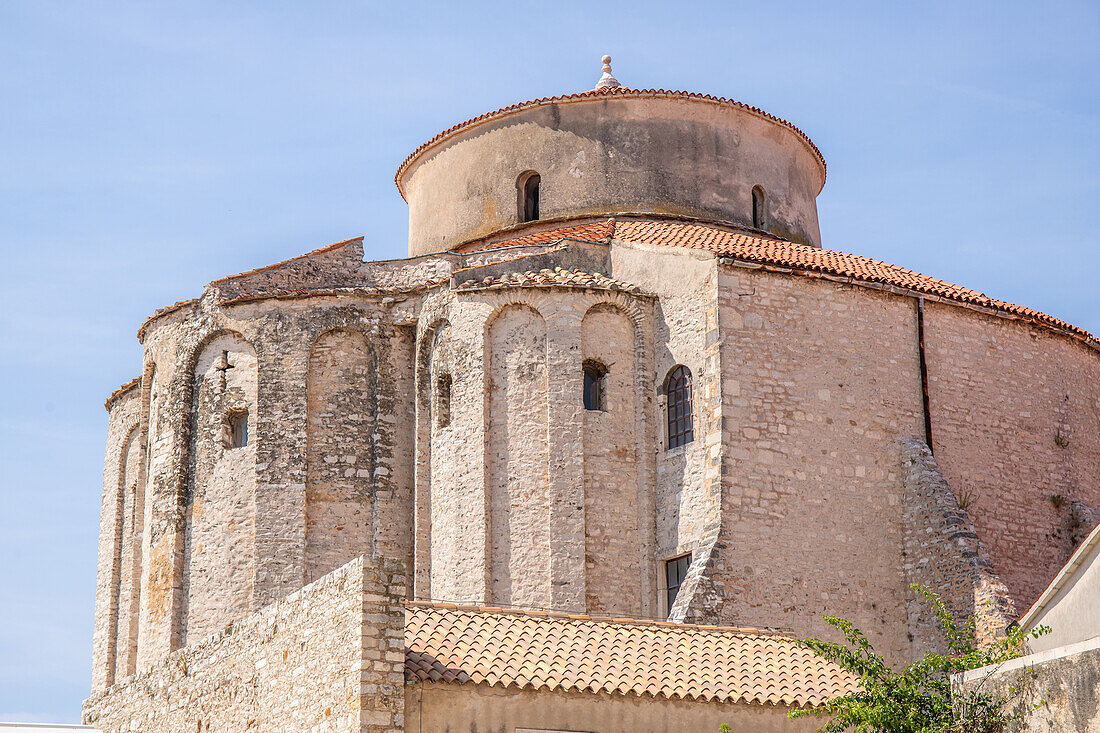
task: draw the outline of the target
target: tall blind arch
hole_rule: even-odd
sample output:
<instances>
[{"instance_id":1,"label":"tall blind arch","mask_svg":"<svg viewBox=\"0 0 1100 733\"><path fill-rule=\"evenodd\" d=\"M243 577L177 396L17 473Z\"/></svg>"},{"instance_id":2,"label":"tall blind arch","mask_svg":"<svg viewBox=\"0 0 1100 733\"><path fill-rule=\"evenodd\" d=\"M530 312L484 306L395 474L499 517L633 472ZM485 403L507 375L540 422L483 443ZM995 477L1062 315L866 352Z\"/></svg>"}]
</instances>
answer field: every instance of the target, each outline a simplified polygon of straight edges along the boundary
<instances>
[{"instance_id":1,"label":"tall blind arch","mask_svg":"<svg viewBox=\"0 0 1100 733\"><path fill-rule=\"evenodd\" d=\"M666 380L668 444L668 448L675 448L692 442L694 438L693 429L692 400L692 376L690 371L686 366L678 365L669 372Z\"/></svg>"}]
</instances>

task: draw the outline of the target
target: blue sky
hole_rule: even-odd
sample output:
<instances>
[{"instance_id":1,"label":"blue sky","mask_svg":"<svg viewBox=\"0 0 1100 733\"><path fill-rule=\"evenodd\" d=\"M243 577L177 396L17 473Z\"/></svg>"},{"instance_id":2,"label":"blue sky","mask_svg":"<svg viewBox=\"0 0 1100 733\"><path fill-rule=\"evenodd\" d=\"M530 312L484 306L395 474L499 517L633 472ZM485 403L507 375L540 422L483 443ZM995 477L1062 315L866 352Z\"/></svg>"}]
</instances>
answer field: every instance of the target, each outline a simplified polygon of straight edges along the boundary
<instances>
[{"instance_id":1,"label":"blue sky","mask_svg":"<svg viewBox=\"0 0 1100 733\"><path fill-rule=\"evenodd\" d=\"M830 175L818 202L824 246L883 259L1048 312L1100 334L1100 310L1095 271L1100 264L1100 42L1100 7L1094 2L920 2L445 3L285 2L96 3L0 0L0 247L3 257L0 335L0 720L76 722L88 689L106 395L141 369L136 327L156 308L197 294L210 281L362 233L368 258L398 258L405 250L407 211L391 180L396 167L416 145L455 122L520 100L592 88L605 52L624 85L705 91L757 105L803 128L824 152Z\"/></svg>"}]
</instances>

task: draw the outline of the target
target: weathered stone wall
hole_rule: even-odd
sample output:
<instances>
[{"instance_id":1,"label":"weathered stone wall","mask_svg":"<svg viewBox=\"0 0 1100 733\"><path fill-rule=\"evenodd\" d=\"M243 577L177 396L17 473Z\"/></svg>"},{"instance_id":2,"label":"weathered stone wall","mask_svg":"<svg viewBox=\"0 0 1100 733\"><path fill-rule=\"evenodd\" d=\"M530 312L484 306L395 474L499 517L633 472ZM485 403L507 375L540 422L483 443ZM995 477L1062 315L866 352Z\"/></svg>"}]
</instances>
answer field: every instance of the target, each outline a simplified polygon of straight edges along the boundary
<instances>
[{"instance_id":1,"label":"weathered stone wall","mask_svg":"<svg viewBox=\"0 0 1100 733\"><path fill-rule=\"evenodd\" d=\"M148 462L144 526L138 666L150 664L189 641L188 635L206 633L301 587L308 577L366 550L408 558L412 548L412 436L409 398L412 388L412 333L408 325L410 300L369 296L330 296L221 305L210 291L199 303L156 322L145 335ZM333 517L325 535L312 535L312 568L307 568L307 480L311 467L317 481L313 509L336 507L365 523L350 528ZM341 363L337 372L320 377L321 362L336 333L361 334L355 353L369 352L370 365ZM249 446L227 451L222 443L225 412L248 404ZM334 442L354 447L355 476L345 475L351 464L325 474L325 457L338 453L342 463L347 455ZM321 401L359 401L364 393L369 397L359 412L323 413ZM315 389L312 417L309 392L311 353L316 380L330 379L323 397ZM216 347L223 334L236 334L229 369L221 369L225 349ZM248 374L248 391L233 382ZM361 508L350 496L363 497ZM228 388L220 392L224 373Z\"/></svg>"},{"instance_id":2,"label":"weathered stone wall","mask_svg":"<svg viewBox=\"0 0 1100 733\"><path fill-rule=\"evenodd\" d=\"M586 582L586 503L609 507L608 499L585 495L585 428L582 399L582 316L601 302L625 313L632 325L646 318L636 296L566 287L513 290L461 291L428 299L420 320L417 373L417 597L584 611L588 589L605 593L604 579ZM653 600L651 461L643 446L632 445L635 457L629 477L595 491L627 492L637 497L635 506L615 509L629 511L629 523L594 541L611 553L627 552L638 558L633 577L621 578L632 612L651 614ZM648 326L632 326L634 347L616 359L617 368L635 373L632 404L621 407L643 421L633 427L636 435L649 435L651 367ZM450 422L446 428L438 426L436 392L440 373L451 376ZM590 338L604 341L615 334L591 333ZM633 367L621 366L624 359L634 359Z\"/></svg>"},{"instance_id":3,"label":"weathered stone wall","mask_svg":"<svg viewBox=\"0 0 1100 733\"><path fill-rule=\"evenodd\" d=\"M416 597L460 602L469 601L483 603L489 600L488 501L485 485L486 467L482 456L486 445L486 417L484 411L484 370L481 360L472 358L468 338L477 334L435 318L435 313L424 321L434 323L433 327L423 331L418 366L418 445L426 463L427 475L418 484L418 506L417 541L426 546L427 555L418 555L418 571L423 578ZM439 381L449 377L451 381L449 404L443 404ZM449 416L443 421L444 410Z\"/></svg>"},{"instance_id":4,"label":"weathered stone wall","mask_svg":"<svg viewBox=\"0 0 1100 733\"><path fill-rule=\"evenodd\" d=\"M825 633L822 614L837 613L853 620L891 660L908 659L909 643L905 633L907 591L902 562L902 491L896 443L899 438L921 436L923 428L916 320L913 301L832 283L721 265L719 269L719 329L723 398L722 532L712 577L722 600L714 620L745 625L788 627L799 635Z\"/></svg>"},{"instance_id":5,"label":"weathered stone wall","mask_svg":"<svg viewBox=\"0 0 1100 733\"><path fill-rule=\"evenodd\" d=\"M291 290L298 289L305 285L314 288L321 286L331 288L358 285L356 274L363 257L363 245L362 236L325 247L285 261L215 281L211 284L223 298L232 299L270 291Z\"/></svg>"},{"instance_id":6,"label":"weathered stone wall","mask_svg":"<svg viewBox=\"0 0 1100 733\"><path fill-rule=\"evenodd\" d=\"M582 360L593 360L607 369L604 381L604 410L583 410L584 437L585 557L586 582L585 609L587 613L641 616L649 585L643 582L645 569L649 564L642 553L643 529L653 521L652 516L644 515L645 476L638 469L646 463L645 446L638 432L647 422L639 412L638 391L648 389L648 378L639 382L637 358L642 346L635 324L625 312L609 306L597 305L588 310L581 322Z\"/></svg>"},{"instance_id":7,"label":"weathered stone wall","mask_svg":"<svg viewBox=\"0 0 1100 733\"><path fill-rule=\"evenodd\" d=\"M305 578L307 582L320 577L354 557L372 552L376 530L375 502L371 486L378 462L375 453L378 411L377 396L380 374L367 338L360 332L339 329L325 332L312 344L307 381L307 452L305 532Z\"/></svg>"},{"instance_id":8,"label":"weathered stone wall","mask_svg":"<svg viewBox=\"0 0 1100 733\"><path fill-rule=\"evenodd\" d=\"M134 424L122 450L122 464L120 468L120 493L118 510L121 519L115 523L118 530L116 542L120 550L116 563L118 573L117 588L117 609L114 633L115 652L114 677L125 677L135 670L137 652L138 614L140 596L142 523L144 519L143 451L141 445L140 425Z\"/></svg>"},{"instance_id":9,"label":"weathered stone wall","mask_svg":"<svg viewBox=\"0 0 1100 733\"><path fill-rule=\"evenodd\" d=\"M908 583L923 585L939 596L958 624L973 616L977 618L976 632L980 642L985 643L1001 637L1016 617L1011 598L996 572L966 510L962 507L940 472L926 444L921 439L901 439L901 471L905 492L903 497L904 543L902 554ZM933 613L921 596L910 593L908 607L908 626L915 660L929 650L947 652L946 646Z\"/></svg>"},{"instance_id":10,"label":"weathered stone wall","mask_svg":"<svg viewBox=\"0 0 1100 733\"><path fill-rule=\"evenodd\" d=\"M970 515L1018 609L1029 607L1072 552L1072 502L1100 507L1100 359L1095 351L1073 339L1027 324L932 302L926 308L926 340L934 454L940 468L953 490L971 502Z\"/></svg>"},{"instance_id":11,"label":"weathered stone wall","mask_svg":"<svg viewBox=\"0 0 1100 733\"><path fill-rule=\"evenodd\" d=\"M391 559L370 560L361 557L284 599L232 623L223 631L179 650L115 686L90 698L84 705L84 722L105 733L178 733L194 731L345 731L359 733L392 733L404 730L404 613L405 579L403 563Z\"/></svg>"},{"instance_id":12,"label":"weathered stone wall","mask_svg":"<svg viewBox=\"0 0 1100 733\"><path fill-rule=\"evenodd\" d=\"M910 645L900 629L907 616L906 540L897 441L924 435L914 299L828 281L737 267L701 250L630 244L552 245L364 264L353 240L274 267L217 282L201 299L166 312L142 329L145 355L142 384L113 399L104 489L95 644L95 689L291 592L348 558L366 551L410 559L416 597L774 627L818 634L824 611L850 616L888 654L907 659ZM1087 520L1099 473L1100 361L1092 350L1064 336L957 307L928 303L925 319L934 443L941 471L957 495L966 497L976 532L1017 600L1052 577ZM582 263L657 296L576 286L518 287L481 286L484 277L526 267L519 255L533 253L539 266ZM693 372L695 441L666 451L662 384L677 363ZM611 408L605 415L583 411L581 363L595 357L608 365ZM250 447L227 451L219 441L230 400L249 407ZM662 608L663 561L689 551L693 561L674 610ZM321 285L364 286L370 279L390 292L331 293ZM440 379L450 377L449 423L442 425ZM456 284L427 287L420 279L448 273ZM228 370L216 360L232 341Z\"/></svg>"},{"instance_id":13,"label":"weathered stone wall","mask_svg":"<svg viewBox=\"0 0 1100 733\"><path fill-rule=\"evenodd\" d=\"M720 516L718 457L721 451L720 372L718 359L716 258L708 252L674 251L666 248L616 244L611 251L615 275L657 295L653 319L654 365L641 392L655 400L650 436L644 441L655 458L653 497L655 517L644 519L655 526L656 583L659 591L665 589L664 561L686 553L694 553L688 581L682 586L673 620L685 621L690 603L718 535ZM692 371L694 441L674 449L667 449L667 410L663 386L669 371L681 363ZM673 610L666 607L663 591L653 603L654 615L668 617Z\"/></svg>"},{"instance_id":14,"label":"weathered stone wall","mask_svg":"<svg viewBox=\"0 0 1100 733\"><path fill-rule=\"evenodd\" d=\"M1087 642L1015 659L1001 665L974 670L955 677L952 686L953 703L957 709L964 709L968 696L977 693L997 696L1008 701L1003 710L1009 720L1002 733L1097 733L1100 729L1100 650L1097 639Z\"/></svg>"},{"instance_id":15,"label":"weathered stone wall","mask_svg":"<svg viewBox=\"0 0 1100 733\"><path fill-rule=\"evenodd\" d=\"M191 433L193 440L189 490L184 509L182 604L178 611L179 645L187 645L189 639L202 639L232 620L252 612L254 575L258 389L258 365L255 350L237 334L222 334L207 342L196 361ZM244 415L248 425L248 441L244 447L233 447L230 442L230 420L236 414Z\"/></svg>"},{"instance_id":16,"label":"weathered stone wall","mask_svg":"<svg viewBox=\"0 0 1100 733\"><path fill-rule=\"evenodd\" d=\"M524 305L512 305L498 312L488 326L488 432L486 438L491 537L492 604L536 609L553 607L550 589L550 517L548 431L549 426L546 322L538 311Z\"/></svg>"}]
</instances>

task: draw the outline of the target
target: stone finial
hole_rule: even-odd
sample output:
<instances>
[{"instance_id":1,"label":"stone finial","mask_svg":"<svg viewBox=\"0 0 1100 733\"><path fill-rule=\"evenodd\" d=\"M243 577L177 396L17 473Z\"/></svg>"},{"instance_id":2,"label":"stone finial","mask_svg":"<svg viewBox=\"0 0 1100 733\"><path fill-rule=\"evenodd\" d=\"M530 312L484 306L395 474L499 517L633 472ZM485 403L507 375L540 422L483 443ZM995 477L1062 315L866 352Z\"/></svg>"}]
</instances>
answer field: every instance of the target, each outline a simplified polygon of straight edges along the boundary
<instances>
[{"instance_id":1,"label":"stone finial","mask_svg":"<svg viewBox=\"0 0 1100 733\"><path fill-rule=\"evenodd\" d=\"M612 58L608 55L602 56L602 75L595 87L596 90L604 88L617 88L622 86L618 80L612 75L610 63Z\"/></svg>"}]
</instances>

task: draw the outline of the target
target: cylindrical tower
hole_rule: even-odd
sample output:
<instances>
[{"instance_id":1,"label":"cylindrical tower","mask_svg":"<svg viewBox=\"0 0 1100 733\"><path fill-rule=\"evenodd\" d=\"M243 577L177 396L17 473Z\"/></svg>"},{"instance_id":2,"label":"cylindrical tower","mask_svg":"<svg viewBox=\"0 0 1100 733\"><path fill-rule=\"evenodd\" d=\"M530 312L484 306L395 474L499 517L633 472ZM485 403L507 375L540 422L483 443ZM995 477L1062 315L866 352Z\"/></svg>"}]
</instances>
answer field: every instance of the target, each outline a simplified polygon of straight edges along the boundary
<instances>
[{"instance_id":1,"label":"cylindrical tower","mask_svg":"<svg viewBox=\"0 0 1100 733\"><path fill-rule=\"evenodd\" d=\"M595 90L516 104L456 125L418 148L399 168L395 182L410 208L410 256L452 249L460 244L532 220L554 220L627 213L678 215L760 229L796 242L821 246L815 199L825 181L825 160L804 132L785 121L742 103L700 94L623 88L607 72Z\"/></svg>"}]
</instances>

